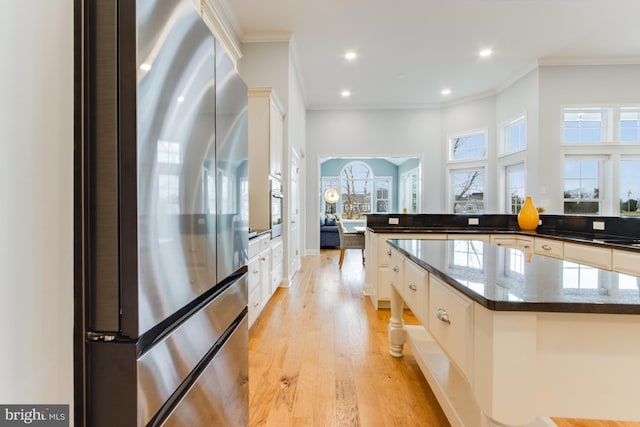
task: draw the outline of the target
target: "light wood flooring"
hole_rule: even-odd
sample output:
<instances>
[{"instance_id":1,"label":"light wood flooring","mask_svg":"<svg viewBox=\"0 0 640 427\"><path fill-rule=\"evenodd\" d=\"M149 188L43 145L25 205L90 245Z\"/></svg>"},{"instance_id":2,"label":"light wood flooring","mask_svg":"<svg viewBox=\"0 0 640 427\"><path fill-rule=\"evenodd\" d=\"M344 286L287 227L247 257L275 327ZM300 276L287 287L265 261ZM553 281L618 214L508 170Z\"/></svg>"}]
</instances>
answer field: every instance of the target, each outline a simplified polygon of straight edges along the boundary
<instances>
[{"instance_id":1,"label":"light wood flooring","mask_svg":"<svg viewBox=\"0 0 640 427\"><path fill-rule=\"evenodd\" d=\"M279 288L250 330L249 351L250 426L299 427L364 426L434 427L450 426L407 346L403 358L392 358L388 352L387 330L389 310L374 310L370 301L363 296L364 268L359 251L347 251L342 269L338 268L339 250L321 250L321 255L304 258L290 288ZM561 427L639 427L640 423L624 423L561 419L553 419ZM404 318L407 323L417 323L408 311Z\"/></svg>"}]
</instances>

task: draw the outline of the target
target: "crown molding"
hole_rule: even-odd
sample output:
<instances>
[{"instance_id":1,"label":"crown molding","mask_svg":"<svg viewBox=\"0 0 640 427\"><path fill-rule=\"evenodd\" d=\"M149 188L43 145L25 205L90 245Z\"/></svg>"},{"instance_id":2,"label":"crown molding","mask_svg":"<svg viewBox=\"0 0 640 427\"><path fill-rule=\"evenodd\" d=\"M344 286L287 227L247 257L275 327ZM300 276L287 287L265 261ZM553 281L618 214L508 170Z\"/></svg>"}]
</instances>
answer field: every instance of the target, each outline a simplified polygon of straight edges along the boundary
<instances>
[{"instance_id":1,"label":"crown molding","mask_svg":"<svg viewBox=\"0 0 640 427\"><path fill-rule=\"evenodd\" d=\"M596 57L545 57L539 58L537 62L541 66L577 66L600 65L635 65L640 64L640 56L600 56Z\"/></svg>"},{"instance_id":2,"label":"crown molding","mask_svg":"<svg viewBox=\"0 0 640 427\"><path fill-rule=\"evenodd\" d=\"M240 41L228 16L228 11L225 12L224 6L217 0L201 0L200 5L200 13L204 21L211 30L214 36L221 44L236 67L238 61L242 56L242 52L240 48Z\"/></svg>"},{"instance_id":3,"label":"crown molding","mask_svg":"<svg viewBox=\"0 0 640 427\"><path fill-rule=\"evenodd\" d=\"M258 43L281 42L288 42L293 38L293 33L286 31L268 31L266 32L259 32L243 33L240 38L243 43Z\"/></svg>"}]
</instances>

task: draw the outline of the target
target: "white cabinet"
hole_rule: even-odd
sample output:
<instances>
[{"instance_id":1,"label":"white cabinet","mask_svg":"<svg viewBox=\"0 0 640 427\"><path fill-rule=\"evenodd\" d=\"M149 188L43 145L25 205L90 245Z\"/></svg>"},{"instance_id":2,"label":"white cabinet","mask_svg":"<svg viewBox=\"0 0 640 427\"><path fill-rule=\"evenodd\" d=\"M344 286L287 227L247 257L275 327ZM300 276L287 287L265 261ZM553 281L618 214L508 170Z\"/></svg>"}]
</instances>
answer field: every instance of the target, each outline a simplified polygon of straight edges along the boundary
<instances>
[{"instance_id":1,"label":"white cabinet","mask_svg":"<svg viewBox=\"0 0 640 427\"><path fill-rule=\"evenodd\" d=\"M376 309L380 306L388 307L391 290L391 281L389 264L391 256L391 246L385 242L389 239L447 239L447 234L423 233L425 234L402 233L375 233L367 232L365 239L366 264L365 265L365 288L364 293L370 298Z\"/></svg>"},{"instance_id":2,"label":"white cabinet","mask_svg":"<svg viewBox=\"0 0 640 427\"><path fill-rule=\"evenodd\" d=\"M612 266L612 258L611 249L583 244L564 242L564 255L563 259L574 262L588 265L603 269L611 270Z\"/></svg>"},{"instance_id":3,"label":"white cabinet","mask_svg":"<svg viewBox=\"0 0 640 427\"><path fill-rule=\"evenodd\" d=\"M640 253L638 252L619 250L612 250L612 270L636 276L640 276Z\"/></svg>"},{"instance_id":4,"label":"white cabinet","mask_svg":"<svg viewBox=\"0 0 640 427\"><path fill-rule=\"evenodd\" d=\"M266 305L272 294L272 270L271 266L272 252L270 241L270 234L266 233L249 241L248 250L249 259L248 264L248 295L249 299L248 306L249 328L255 322L261 311Z\"/></svg>"},{"instance_id":5,"label":"white cabinet","mask_svg":"<svg viewBox=\"0 0 640 427\"><path fill-rule=\"evenodd\" d=\"M429 286L428 309L429 313L428 324L428 330L449 356L452 361L469 381L472 382L473 352L474 337L473 326L473 302L432 275L429 276Z\"/></svg>"},{"instance_id":6,"label":"white cabinet","mask_svg":"<svg viewBox=\"0 0 640 427\"><path fill-rule=\"evenodd\" d=\"M283 245L282 236L272 240L271 243L271 261L270 294L272 295L280 285L282 281L283 277Z\"/></svg>"},{"instance_id":7,"label":"white cabinet","mask_svg":"<svg viewBox=\"0 0 640 427\"><path fill-rule=\"evenodd\" d=\"M272 88L250 88L248 92L248 129L249 151L249 226L257 230L265 230L271 227L269 214L270 206L270 187L269 176L282 179L283 129L283 112L276 95Z\"/></svg>"},{"instance_id":8,"label":"white cabinet","mask_svg":"<svg viewBox=\"0 0 640 427\"><path fill-rule=\"evenodd\" d=\"M523 251L533 251L534 245L534 238L525 236L515 235L510 235L498 234L496 235L491 235L490 242L498 246L508 247L522 250Z\"/></svg>"},{"instance_id":9,"label":"white cabinet","mask_svg":"<svg viewBox=\"0 0 640 427\"><path fill-rule=\"evenodd\" d=\"M562 241L542 238L537 238L537 236L534 240L534 250L536 254L544 255L560 259L564 257L563 245L564 245Z\"/></svg>"}]
</instances>

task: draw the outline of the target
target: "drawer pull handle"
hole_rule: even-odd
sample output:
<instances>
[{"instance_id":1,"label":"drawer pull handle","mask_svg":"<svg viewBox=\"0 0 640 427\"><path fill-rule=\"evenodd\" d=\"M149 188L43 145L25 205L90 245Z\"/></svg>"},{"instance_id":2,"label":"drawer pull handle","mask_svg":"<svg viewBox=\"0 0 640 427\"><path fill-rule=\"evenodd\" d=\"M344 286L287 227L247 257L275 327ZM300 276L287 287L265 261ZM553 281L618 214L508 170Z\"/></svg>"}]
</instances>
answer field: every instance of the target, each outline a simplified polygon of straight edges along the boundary
<instances>
[{"instance_id":1,"label":"drawer pull handle","mask_svg":"<svg viewBox=\"0 0 640 427\"><path fill-rule=\"evenodd\" d=\"M545 244L541 246L543 250L548 251L550 251L552 249L551 246L550 246L546 244Z\"/></svg>"},{"instance_id":2,"label":"drawer pull handle","mask_svg":"<svg viewBox=\"0 0 640 427\"><path fill-rule=\"evenodd\" d=\"M387 255L390 256L391 256L391 249L388 249L387 251Z\"/></svg>"},{"instance_id":3,"label":"drawer pull handle","mask_svg":"<svg viewBox=\"0 0 640 427\"><path fill-rule=\"evenodd\" d=\"M257 270L253 270L253 274L258 274L259 272L259 270L255 269Z\"/></svg>"},{"instance_id":4,"label":"drawer pull handle","mask_svg":"<svg viewBox=\"0 0 640 427\"><path fill-rule=\"evenodd\" d=\"M448 314L445 309L439 308L437 311L437 318L442 321L448 324L451 324Z\"/></svg>"},{"instance_id":5,"label":"drawer pull handle","mask_svg":"<svg viewBox=\"0 0 640 427\"><path fill-rule=\"evenodd\" d=\"M408 284L409 289L413 291L417 291L417 287L416 287L415 283L411 282L409 282L409 286Z\"/></svg>"},{"instance_id":6,"label":"drawer pull handle","mask_svg":"<svg viewBox=\"0 0 640 427\"><path fill-rule=\"evenodd\" d=\"M399 269L397 265L394 265L392 270L395 272L399 272Z\"/></svg>"},{"instance_id":7,"label":"drawer pull handle","mask_svg":"<svg viewBox=\"0 0 640 427\"><path fill-rule=\"evenodd\" d=\"M528 245L524 245L523 247L524 249L528 249L531 247Z\"/></svg>"},{"instance_id":8,"label":"drawer pull handle","mask_svg":"<svg viewBox=\"0 0 640 427\"><path fill-rule=\"evenodd\" d=\"M253 305L254 307L258 307L259 306L259 302L255 302Z\"/></svg>"}]
</instances>

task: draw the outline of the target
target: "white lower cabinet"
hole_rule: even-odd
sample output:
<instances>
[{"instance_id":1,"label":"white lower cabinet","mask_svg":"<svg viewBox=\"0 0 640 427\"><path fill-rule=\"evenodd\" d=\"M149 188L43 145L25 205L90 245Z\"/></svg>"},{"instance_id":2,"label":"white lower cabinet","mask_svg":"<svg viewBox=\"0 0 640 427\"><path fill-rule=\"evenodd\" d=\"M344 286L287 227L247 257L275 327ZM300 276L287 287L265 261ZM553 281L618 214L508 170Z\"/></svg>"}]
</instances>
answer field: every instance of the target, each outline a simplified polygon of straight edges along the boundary
<instances>
[{"instance_id":1,"label":"white lower cabinet","mask_svg":"<svg viewBox=\"0 0 640 427\"><path fill-rule=\"evenodd\" d=\"M564 255L563 249L564 245L562 241L550 239L540 238L535 237L534 242L534 250L536 254L544 255L560 259L562 259Z\"/></svg>"},{"instance_id":2,"label":"white lower cabinet","mask_svg":"<svg viewBox=\"0 0 640 427\"><path fill-rule=\"evenodd\" d=\"M273 285L272 276L272 250L270 236L269 234L265 234L249 241L248 252L249 257L248 266L248 314L249 328L253 324L273 294L272 289Z\"/></svg>"},{"instance_id":3,"label":"white lower cabinet","mask_svg":"<svg viewBox=\"0 0 640 427\"><path fill-rule=\"evenodd\" d=\"M636 252L620 250L612 250L612 269L619 272L628 274L636 276L640 276L640 253Z\"/></svg>"},{"instance_id":4,"label":"white lower cabinet","mask_svg":"<svg viewBox=\"0 0 640 427\"><path fill-rule=\"evenodd\" d=\"M429 278L428 316L428 330L469 382L472 382L473 358L473 301L456 291L431 274Z\"/></svg>"},{"instance_id":5,"label":"white lower cabinet","mask_svg":"<svg viewBox=\"0 0 640 427\"><path fill-rule=\"evenodd\" d=\"M611 270L612 266L612 256L611 249L583 244L572 243L564 242L564 255L562 259L603 269Z\"/></svg>"}]
</instances>

